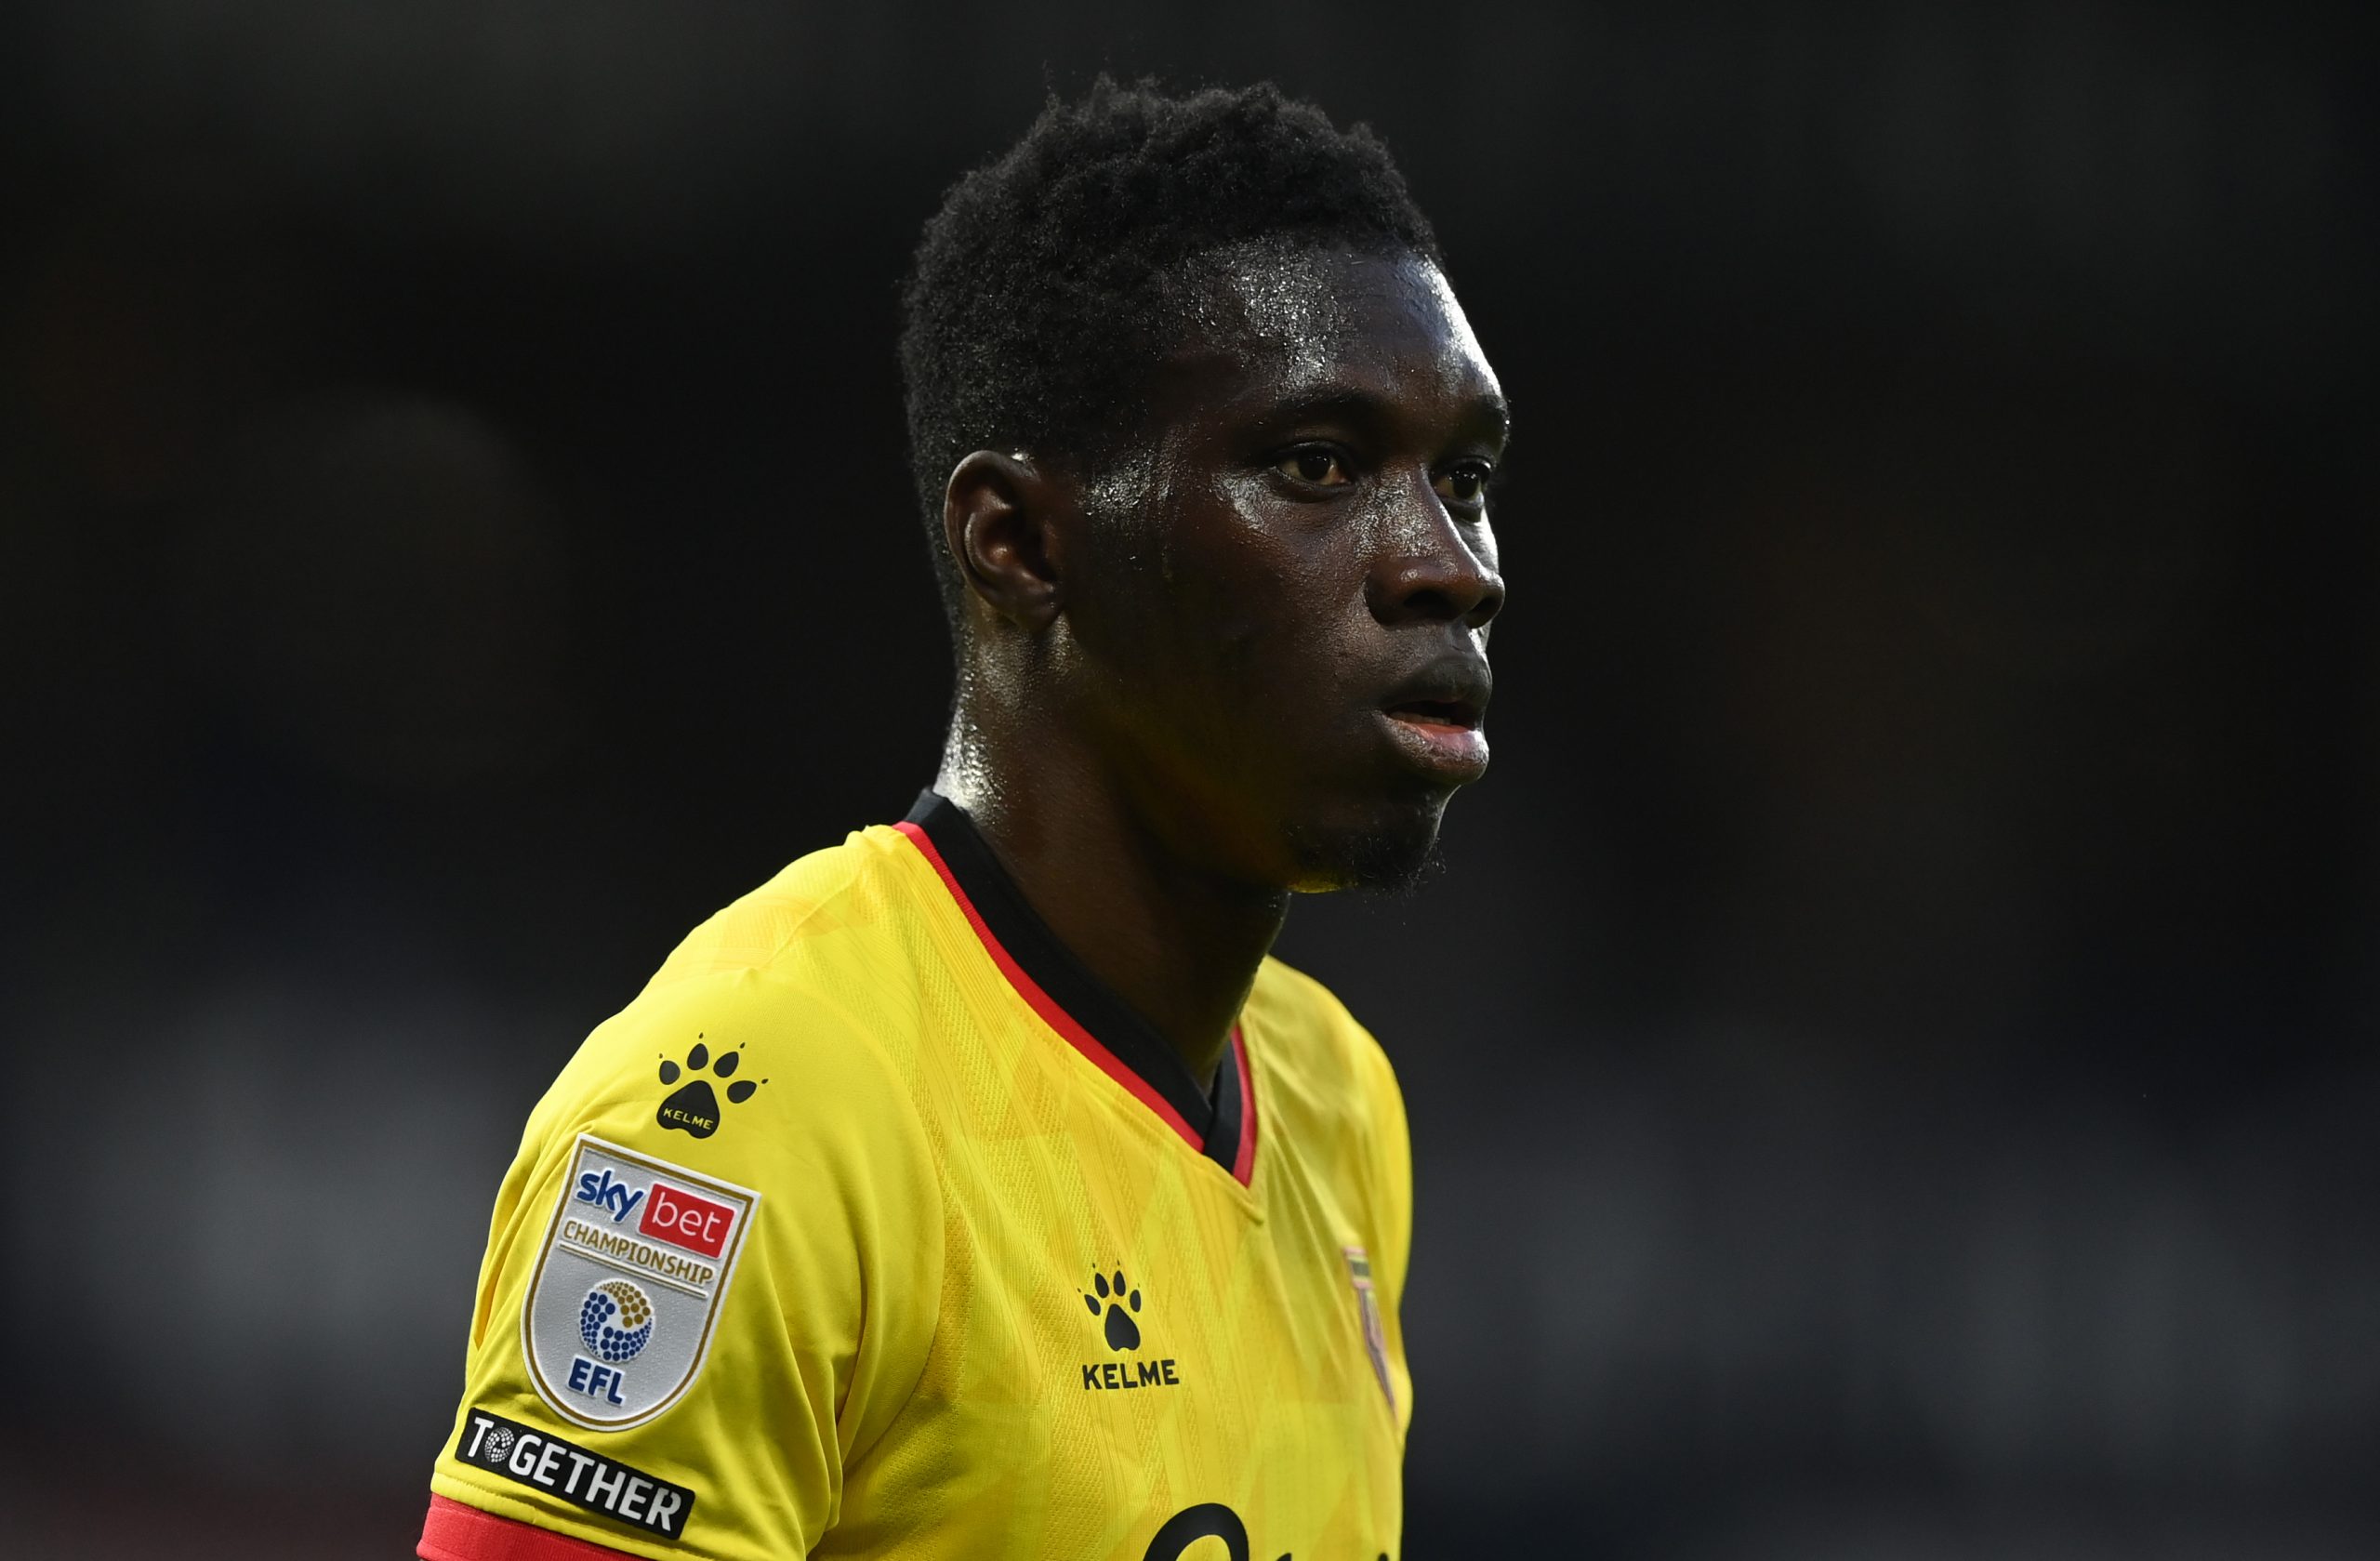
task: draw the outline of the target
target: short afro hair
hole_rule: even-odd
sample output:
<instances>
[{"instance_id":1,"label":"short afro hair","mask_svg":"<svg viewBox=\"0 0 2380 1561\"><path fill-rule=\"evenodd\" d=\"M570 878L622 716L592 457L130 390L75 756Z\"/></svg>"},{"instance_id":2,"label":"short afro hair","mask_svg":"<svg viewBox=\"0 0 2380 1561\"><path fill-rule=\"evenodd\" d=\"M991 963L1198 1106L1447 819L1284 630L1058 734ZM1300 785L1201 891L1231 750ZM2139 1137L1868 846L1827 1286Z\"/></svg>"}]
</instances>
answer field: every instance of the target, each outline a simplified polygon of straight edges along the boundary
<instances>
[{"instance_id":1,"label":"short afro hair","mask_svg":"<svg viewBox=\"0 0 2380 1561\"><path fill-rule=\"evenodd\" d=\"M1051 99L1015 147L955 183L926 227L903 290L900 348L913 470L946 613L956 636L963 621L964 585L942 538L944 489L955 464L974 449L1035 449L1095 467L1117 452L1139 423L1140 389L1188 324L1176 282L1187 261L1219 249L1253 243L1419 256L1442 266L1434 233L1382 141L1362 124L1341 131L1314 105L1284 97L1273 84L1171 96L1149 80L1122 86L1102 73L1077 102Z\"/></svg>"}]
</instances>

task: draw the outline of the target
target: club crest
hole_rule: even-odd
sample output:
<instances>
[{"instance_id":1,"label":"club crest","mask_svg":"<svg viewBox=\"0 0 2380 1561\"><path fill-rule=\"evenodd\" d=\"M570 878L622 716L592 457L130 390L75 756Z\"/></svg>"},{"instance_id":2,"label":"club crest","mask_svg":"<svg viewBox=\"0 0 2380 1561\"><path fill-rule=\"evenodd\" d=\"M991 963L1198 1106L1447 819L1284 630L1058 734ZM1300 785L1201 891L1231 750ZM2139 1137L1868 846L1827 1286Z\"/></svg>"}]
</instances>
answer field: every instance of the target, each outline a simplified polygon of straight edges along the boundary
<instances>
[{"instance_id":1,"label":"club crest","mask_svg":"<svg viewBox=\"0 0 2380 1561\"><path fill-rule=\"evenodd\" d=\"M657 1417L680 1398L703 1369L717 1316L759 1195L583 1135L577 1141L522 1314L523 1355L535 1390L549 1407L574 1423L598 1430L625 1429Z\"/></svg>"}]
</instances>

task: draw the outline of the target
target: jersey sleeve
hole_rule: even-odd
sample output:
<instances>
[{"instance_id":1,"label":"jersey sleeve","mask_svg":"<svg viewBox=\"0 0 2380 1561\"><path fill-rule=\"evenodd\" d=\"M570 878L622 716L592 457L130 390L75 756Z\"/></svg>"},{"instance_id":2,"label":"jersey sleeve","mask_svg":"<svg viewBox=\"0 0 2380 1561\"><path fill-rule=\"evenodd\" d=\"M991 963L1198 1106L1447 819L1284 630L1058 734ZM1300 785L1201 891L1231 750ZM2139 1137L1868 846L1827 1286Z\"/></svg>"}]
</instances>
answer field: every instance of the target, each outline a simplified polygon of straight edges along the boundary
<instances>
[{"instance_id":1,"label":"jersey sleeve","mask_svg":"<svg viewBox=\"0 0 2380 1561\"><path fill-rule=\"evenodd\" d=\"M637 1555L747 1561L806 1554L839 1515L844 1469L867 1451L913 1392L931 1348L942 1273L941 1213L931 1150L911 1098L889 1059L832 1000L775 971L745 967L658 983L591 1037L537 1109L498 1197L471 1321L463 1403L431 1477L435 1496L557 1537L553 1556L586 1554L572 1540ZM419 1553L432 1561L481 1561L460 1539L441 1540L436 1506ZM535 1534L502 1554L544 1561Z\"/></svg>"}]
</instances>

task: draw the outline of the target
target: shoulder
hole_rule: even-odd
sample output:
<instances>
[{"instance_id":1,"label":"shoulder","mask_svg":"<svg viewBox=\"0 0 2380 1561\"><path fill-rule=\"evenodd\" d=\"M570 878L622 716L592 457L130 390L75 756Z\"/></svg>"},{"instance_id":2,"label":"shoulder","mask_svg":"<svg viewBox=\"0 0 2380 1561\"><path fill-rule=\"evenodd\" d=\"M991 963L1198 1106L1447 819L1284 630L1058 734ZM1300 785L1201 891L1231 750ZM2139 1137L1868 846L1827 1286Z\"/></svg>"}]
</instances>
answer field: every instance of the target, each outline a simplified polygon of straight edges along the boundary
<instances>
[{"instance_id":1,"label":"shoulder","mask_svg":"<svg viewBox=\"0 0 2380 1561\"><path fill-rule=\"evenodd\" d=\"M905 889L897 833L871 829L798 862L696 928L628 1005L593 1030L536 1107L492 1220L473 1329L462 1436L499 1422L562 1447L563 1425L599 1432L620 1468L702 1469L739 1503L710 1541L718 1554L806 1554L833 1515L844 1459L880 1438L910 1397L932 1346L945 1257L938 1169L902 1055L902 1025L914 1037L917 894ZM455 1501L606 1543L585 1521L588 1499L539 1475L556 1472L537 1459L492 1478L477 1442L459 1440L440 1463L437 1490Z\"/></svg>"},{"instance_id":2,"label":"shoulder","mask_svg":"<svg viewBox=\"0 0 2380 1561\"><path fill-rule=\"evenodd\" d=\"M917 911L909 881L918 869L914 850L894 828L876 827L851 833L840 844L803 855L693 929L664 962L648 985L648 992L702 976L731 972L768 972L787 981L829 987L839 979L864 972L877 974L898 955L900 923Z\"/></svg>"},{"instance_id":3,"label":"shoulder","mask_svg":"<svg viewBox=\"0 0 2380 1561\"><path fill-rule=\"evenodd\" d=\"M1261 967L1247 1009L1268 1083L1291 1105L1324 1123L1369 1138L1392 1131L1402 1136L1404 1106L1394 1069L1376 1038L1323 983L1269 956Z\"/></svg>"},{"instance_id":4,"label":"shoulder","mask_svg":"<svg viewBox=\"0 0 2380 1561\"><path fill-rule=\"evenodd\" d=\"M530 1138L550 1144L585 1131L734 1176L764 1176L774 1160L815 1160L843 1149L872 1158L885 1150L913 1147L919 1134L906 1065L916 1025L916 978L901 924L915 901L905 891L897 834L871 828L800 859L703 922L682 941L632 1001L589 1034L530 1120Z\"/></svg>"}]
</instances>

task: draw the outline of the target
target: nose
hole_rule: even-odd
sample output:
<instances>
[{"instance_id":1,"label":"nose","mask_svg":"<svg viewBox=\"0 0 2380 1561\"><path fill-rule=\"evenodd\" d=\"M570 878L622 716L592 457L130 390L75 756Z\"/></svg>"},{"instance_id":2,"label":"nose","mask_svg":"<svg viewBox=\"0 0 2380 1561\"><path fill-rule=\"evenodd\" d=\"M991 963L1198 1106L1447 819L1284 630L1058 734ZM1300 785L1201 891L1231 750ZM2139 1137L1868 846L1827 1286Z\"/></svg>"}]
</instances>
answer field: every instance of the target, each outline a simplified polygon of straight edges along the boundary
<instances>
[{"instance_id":1,"label":"nose","mask_svg":"<svg viewBox=\"0 0 2380 1561\"><path fill-rule=\"evenodd\" d=\"M1415 621L1459 623L1475 630L1490 623L1503 605L1505 591L1484 525L1460 526L1423 477L1418 495L1386 528L1368 582L1368 596L1374 617L1385 626Z\"/></svg>"}]
</instances>

